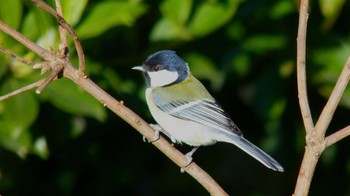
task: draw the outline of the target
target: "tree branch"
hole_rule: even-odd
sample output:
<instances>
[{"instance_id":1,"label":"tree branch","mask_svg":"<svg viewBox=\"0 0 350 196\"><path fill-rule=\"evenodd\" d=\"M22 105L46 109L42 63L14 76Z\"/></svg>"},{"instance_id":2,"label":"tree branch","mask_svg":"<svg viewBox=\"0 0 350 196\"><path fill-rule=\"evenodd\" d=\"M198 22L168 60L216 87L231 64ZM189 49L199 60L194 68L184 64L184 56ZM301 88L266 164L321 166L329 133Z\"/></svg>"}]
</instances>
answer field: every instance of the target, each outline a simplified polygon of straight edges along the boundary
<instances>
[{"instance_id":1,"label":"tree branch","mask_svg":"<svg viewBox=\"0 0 350 196\"><path fill-rule=\"evenodd\" d=\"M305 128L306 132L310 132L314 127L314 126L308 100L307 91L306 68L306 39L307 31L308 9L308 0L301 0L300 5L299 26L298 26L297 49L297 75L298 95L300 108Z\"/></svg>"},{"instance_id":2,"label":"tree branch","mask_svg":"<svg viewBox=\"0 0 350 196\"><path fill-rule=\"evenodd\" d=\"M334 113L337 107L345 89L346 88L350 78L350 57L349 57L346 62L334 88L324 108L322 111L320 116L316 124L315 129L320 136L320 137L324 138L325 137L325 133L332 119Z\"/></svg>"},{"instance_id":3,"label":"tree branch","mask_svg":"<svg viewBox=\"0 0 350 196\"><path fill-rule=\"evenodd\" d=\"M328 147L339 141L344 138L350 135L350 125L326 137L326 142L325 140L326 146L327 147Z\"/></svg>"}]
</instances>

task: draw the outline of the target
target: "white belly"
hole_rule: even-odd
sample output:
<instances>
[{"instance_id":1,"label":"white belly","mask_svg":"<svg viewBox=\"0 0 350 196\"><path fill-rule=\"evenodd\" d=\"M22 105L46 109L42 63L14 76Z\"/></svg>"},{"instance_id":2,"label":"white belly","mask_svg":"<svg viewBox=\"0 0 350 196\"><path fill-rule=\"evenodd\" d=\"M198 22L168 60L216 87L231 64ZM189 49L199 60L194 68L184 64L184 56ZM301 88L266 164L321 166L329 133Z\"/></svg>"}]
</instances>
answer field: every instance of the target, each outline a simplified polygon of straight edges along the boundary
<instances>
[{"instance_id":1,"label":"white belly","mask_svg":"<svg viewBox=\"0 0 350 196\"><path fill-rule=\"evenodd\" d=\"M214 139L218 136L216 131L212 129L195 122L180 119L167 114L161 110L156 106L151 98L151 91L152 91L149 87L146 91L146 99L151 113L156 122L166 131L179 142L182 142L192 146L197 146L214 144L218 140Z\"/></svg>"}]
</instances>

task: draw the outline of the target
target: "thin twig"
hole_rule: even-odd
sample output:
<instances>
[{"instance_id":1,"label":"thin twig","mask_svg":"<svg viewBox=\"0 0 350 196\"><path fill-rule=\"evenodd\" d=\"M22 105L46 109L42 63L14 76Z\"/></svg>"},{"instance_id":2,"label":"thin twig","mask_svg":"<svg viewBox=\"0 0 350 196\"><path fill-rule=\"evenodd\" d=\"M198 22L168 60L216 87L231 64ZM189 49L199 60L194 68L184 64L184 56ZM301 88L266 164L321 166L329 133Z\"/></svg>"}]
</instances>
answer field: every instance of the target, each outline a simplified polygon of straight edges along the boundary
<instances>
[{"instance_id":1,"label":"thin twig","mask_svg":"<svg viewBox=\"0 0 350 196\"><path fill-rule=\"evenodd\" d=\"M34 52L42 58L48 61L52 60L54 59L54 55L39 46L27 38L17 31L6 24L2 21L0 19L0 30L1 30L12 37L19 42L25 46L29 49Z\"/></svg>"},{"instance_id":2,"label":"thin twig","mask_svg":"<svg viewBox=\"0 0 350 196\"><path fill-rule=\"evenodd\" d=\"M32 89L37 87L40 86L45 79L43 79L38 81L23 87L21 87L21 88L11 92L5 95L1 96L0 97L0 101L2 101L11 97L19 94Z\"/></svg>"},{"instance_id":3,"label":"thin twig","mask_svg":"<svg viewBox=\"0 0 350 196\"><path fill-rule=\"evenodd\" d=\"M36 92L37 94L41 94L41 93L43 90L45 88L54 80L56 79L60 71L58 70L53 70L53 71L49 76L44 79L44 80L37 89Z\"/></svg>"},{"instance_id":4,"label":"thin twig","mask_svg":"<svg viewBox=\"0 0 350 196\"><path fill-rule=\"evenodd\" d=\"M59 31L61 43L59 47L59 50L62 51L60 55L62 59L67 57L67 53L65 51L67 47L68 49L68 43L66 34L66 30L60 23L59 26ZM64 19L61 5L60 0L55 0L56 8L57 13Z\"/></svg>"},{"instance_id":5,"label":"thin twig","mask_svg":"<svg viewBox=\"0 0 350 196\"><path fill-rule=\"evenodd\" d=\"M72 27L68 24L64 18L60 16L57 12L44 2L40 0L32 0L32 2L33 2L42 9L47 12L54 16L62 27L64 27L68 32L71 36L75 45L79 61L79 65L78 76L82 78L85 77L86 77L85 72L85 59L84 54L80 41Z\"/></svg>"},{"instance_id":6,"label":"thin twig","mask_svg":"<svg viewBox=\"0 0 350 196\"><path fill-rule=\"evenodd\" d=\"M20 57L11 51L10 51L5 48L3 48L0 44L0 51L1 51L6 54L14 58L18 61L28 65L34 66L37 63L28 60L21 57Z\"/></svg>"},{"instance_id":7,"label":"thin twig","mask_svg":"<svg viewBox=\"0 0 350 196\"><path fill-rule=\"evenodd\" d=\"M326 147L328 147L339 141L344 138L350 135L350 125L326 137Z\"/></svg>"},{"instance_id":8,"label":"thin twig","mask_svg":"<svg viewBox=\"0 0 350 196\"><path fill-rule=\"evenodd\" d=\"M299 104L306 132L310 132L313 130L314 126L312 119L311 111L309 105L307 91L306 68L306 37L307 31L308 9L308 0L301 0L300 5L300 11L299 22L297 42L297 79Z\"/></svg>"}]
</instances>

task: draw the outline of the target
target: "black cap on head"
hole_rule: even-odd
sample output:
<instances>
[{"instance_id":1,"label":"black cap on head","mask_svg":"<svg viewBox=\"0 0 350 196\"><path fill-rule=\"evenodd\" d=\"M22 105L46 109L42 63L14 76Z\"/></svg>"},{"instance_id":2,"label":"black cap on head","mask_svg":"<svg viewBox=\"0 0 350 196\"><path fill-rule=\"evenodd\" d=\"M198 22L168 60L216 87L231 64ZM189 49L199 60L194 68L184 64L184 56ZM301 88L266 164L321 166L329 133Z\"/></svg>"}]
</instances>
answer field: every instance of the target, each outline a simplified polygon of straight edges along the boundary
<instances>
[{"instance_id":1,"label":"black cap on head","mask_svg":"<svg viewBox=\"0 0 350 196\"><path fill-rule=\"evenodd\" d=\"M186 62L177 55L176 55L175 51L169 50L161 50L148 56L148 57L144 63L145 69L148 71L156 71L165 69L169 71L177 71L180 75L184 72L188 72L188 67Z\"/></svg>"}]
</instances>

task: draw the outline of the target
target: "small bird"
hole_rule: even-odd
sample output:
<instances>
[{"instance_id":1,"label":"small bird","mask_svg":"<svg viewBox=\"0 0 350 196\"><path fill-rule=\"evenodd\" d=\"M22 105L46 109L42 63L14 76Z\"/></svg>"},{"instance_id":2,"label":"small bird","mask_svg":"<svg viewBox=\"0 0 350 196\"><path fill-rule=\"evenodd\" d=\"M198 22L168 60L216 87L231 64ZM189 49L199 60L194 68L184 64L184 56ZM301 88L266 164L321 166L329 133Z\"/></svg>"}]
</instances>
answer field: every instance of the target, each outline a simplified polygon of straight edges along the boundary
<instances>
[{"instance_id":1,"label":"small bird","mask_svg":"<svg viewBox=\"0 0 350 196\"><path fill-rule=\"evenodd\" d=\"M217 142L225 142L233 144L247 153L269 168L276 171L283 172L283 168L276 160L243 137L243 134L230 117L221 107L205 88L190 72L188 64L173 51L169 50L161 50L149 56L141 66L132 67L133 69L141 71L144 75L147 87L145 94L147 103L150 111L153 117L160 126L152 126L159 132L160 131L170 138L174 142L187 144L194 147L192 151L186 154L186 155L191 162L193 153L201 146L211 145Z\"/></svg>"}]
</instances>

